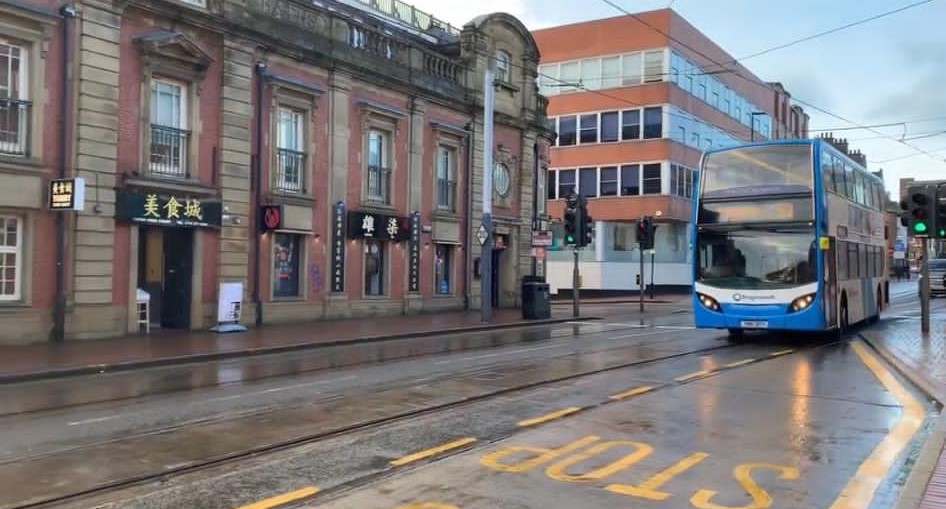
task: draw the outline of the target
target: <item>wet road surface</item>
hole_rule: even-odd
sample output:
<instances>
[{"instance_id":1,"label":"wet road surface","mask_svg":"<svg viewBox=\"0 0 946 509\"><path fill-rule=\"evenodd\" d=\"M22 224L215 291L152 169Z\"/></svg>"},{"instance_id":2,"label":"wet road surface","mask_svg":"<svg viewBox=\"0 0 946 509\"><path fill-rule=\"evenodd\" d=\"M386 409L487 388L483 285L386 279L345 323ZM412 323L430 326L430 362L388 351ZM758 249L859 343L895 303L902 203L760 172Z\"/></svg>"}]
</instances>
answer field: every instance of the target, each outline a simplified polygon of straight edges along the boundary
<instances>
[{"instance_id":1,"label":"wet road surface","mask_svg":"<svg viewBox=\"0 0 946 509\"><path fill-rule=\"evenodd\" d=\"M135 478L165 472L283 442L306 439L314 434L324 434L474 398L483 398L499 392L588 372L721 346L713 332L672 329L622 329L619 323L575 325L579 329L606 331L580 335L580 344L536 345L536 349L550 346L549 351L512 351L509 359L498 352L431 357L412 372L389 365L374 365L335 375L336 393L328 392L314 382L302 383L295 379L291 385L301 398L295 406L284 403L275 408L191 420L175 426L164 423L148 428L139 426L143 412L125 409L121 419L86 418L81 426L70 426L60 411L47 416L31 414L11 416L4 426L15 431L4 443L7 458L0 464L0 477L14 487L0 492L0 507L13 507L28 501L39 501ZM177 394L157 398L154 416L160 419L162 410L179 404ZM425 365L440 375L417 376ZM376 386L365 385L369 375L376 377ZM256 389L252 397L267 396ZM16 418L18 426L9 425Z\"/></svg>"},{"instance_id":2,"label":"wet road surface","mask_svg":"<svg viewBox=\"0 0 946 509\"><path fill-rule=\"evenodd\" d=\"M871 357L863 343L839 345L801 352L762 363L754 363L691 383L648 392L627 400L562 417L532 430L414 469L405 469L386 480L356 489L324 494L308 507L376 509L403 508L456 509L580 507L694 508L820 508L891 507L895 497L896 470L906 458L892 459L908 448L924 420L926 407L888 372L881 370L882 381L872 372ZM587 389L605 393L610 388L591 385Z\"/></svg>"},{"instance_id":3,"label":"wet road surface","mask_svg":"<svg viewBox=\"0 0 946 509\"><path fill-rule=\"evenodd\" d=\"M374 509L437 501L460 508L633 507L678 508L687 507L829 507L879 445L902 420L908 421L899 442L884 447L901 465L907 457L896 453L909 445L927 412L926 403L905 389L890 391L847 343L789 349L779 342L761 341L619 369L496 396L339 435L278 452L175 477L162 482L62 505L69 508L236 508L270 497L312 495L313 507ZM357 400L364 413L373 415L397 402L429 405L432 395L457 394L530 382L531 369L495 368L465 379L434 381L373 399L369 394ZM896 491L897 464L874 460L871 469L894 472L872 488L877 500L888 500ZM587 361L605 367L614 351L544 363L561 374ZM323 415L357 417L356 407L334 408L321 404ZM253 425L263 436L281 424L277 415ZM204 430L204 438L220 442L220 434Z\"/></svg>"}]
</instances>

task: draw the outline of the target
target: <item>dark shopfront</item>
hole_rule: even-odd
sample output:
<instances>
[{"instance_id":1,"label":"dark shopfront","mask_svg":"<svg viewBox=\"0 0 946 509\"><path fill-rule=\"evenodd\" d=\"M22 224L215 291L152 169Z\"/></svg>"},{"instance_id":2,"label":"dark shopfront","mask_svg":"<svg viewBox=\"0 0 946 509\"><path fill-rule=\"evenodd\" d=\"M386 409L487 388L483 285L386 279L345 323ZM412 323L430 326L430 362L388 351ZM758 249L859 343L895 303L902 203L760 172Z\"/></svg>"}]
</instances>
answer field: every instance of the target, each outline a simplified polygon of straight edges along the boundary
<instances>
[{"instance_id":1,"label":"dark shopfront","mask_svg":"<svg viewBox=\"0 0 946 509\"><path fill-rule=\"evenodd\" d=\"M199 263L201 256L196 251L196 233L199 228L220 228L222 221L222 207L220 202L204 200L183 194L169 194L122 190L118 190L116 199L116 219L127 222L136 227L138 244L137 269L137 288L146 291L150 296L151 320L153 326L176 329L190 329L195 266Z\"/></svg>"},{"instance_id":2,"label":"dark shopfront","mask_svg":"<svg viewBox=\"0 0 946 509\"><path fill-rule=\"evenodd\" d=\"M408 241L410 274L407 291L418 291L419 243L419 221L414 221L409 217L400 217L364 211L348 211L347 238L362 240L363 262L363 295L367 297L391 296L392 251L390 247L392 243Z\"/></svg>"}]
</instances>

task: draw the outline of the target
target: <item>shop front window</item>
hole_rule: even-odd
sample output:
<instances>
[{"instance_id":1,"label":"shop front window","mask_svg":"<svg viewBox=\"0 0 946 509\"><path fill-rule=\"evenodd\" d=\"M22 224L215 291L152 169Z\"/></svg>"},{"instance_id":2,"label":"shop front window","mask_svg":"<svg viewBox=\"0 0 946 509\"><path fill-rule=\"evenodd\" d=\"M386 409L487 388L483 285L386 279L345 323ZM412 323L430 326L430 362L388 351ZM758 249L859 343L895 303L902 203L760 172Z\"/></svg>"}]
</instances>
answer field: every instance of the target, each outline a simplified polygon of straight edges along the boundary
<instances>
[{"instance_id":1,"label":"shop front window","mask_svg":"<svg viewBox=\"0 0 946 509\"><path fill-rule=\"evenodd\" d=\"M383 296L385 293L384 280L385 282L385 244L377 240L366 239L364 246L364 262L365 284L364 291L366 296Z\"/></svg>"},{"instance_id":2,"label":"shop front window","mask_svg":"<svg viewBox=\"0 0 946 509\"><path fill-rule=\"evenodd\" d=\"M452 294L452 255L453 247L445 244L437 244L435 251L435 293L439 295L448 295Z\"/></svg>"},{"instance_id":3,"label":"shop front window","mask_svg":"<svg viewBox=\"0 0 946 509\"><path fill-rule=\"evenodd\" d=\"M293 234L275 233L273 244L273 271L272 275L273 289L273 296L279 298L300 296L300 264L302 236Z\"/></svg>"}]
</instances>

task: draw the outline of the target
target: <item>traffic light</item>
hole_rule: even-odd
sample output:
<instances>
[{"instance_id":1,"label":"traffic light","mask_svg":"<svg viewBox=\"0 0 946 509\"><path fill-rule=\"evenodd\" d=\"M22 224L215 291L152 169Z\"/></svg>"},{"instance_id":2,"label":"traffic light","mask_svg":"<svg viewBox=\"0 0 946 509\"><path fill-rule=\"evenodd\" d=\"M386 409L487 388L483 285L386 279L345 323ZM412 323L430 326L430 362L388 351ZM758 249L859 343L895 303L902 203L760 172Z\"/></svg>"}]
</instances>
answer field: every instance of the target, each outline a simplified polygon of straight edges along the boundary
<instances>
[{"instance_id":1,"label":"traffic light","mask_svg":"<svg viewBox=\"0 0 946 509\"><path fill-rule=\"evenodd\" d=\"M908 234L915 236L929 236L934 228L937 210L937 195L935 186L919 184L909 186L907 192L906 203L908 211Z\"/></svg>"},{"instance_id":2,"label":"traffic light","mask_svg":"<svg viewBox=\"0 0 946 509\"><path fill-rule=\"evenodd\" d=\"M653 219L649 216L644 216L638 220L637 227L637 239L639 247L642 251L652 249L654 248L654 239L656 227L654 224Z\"/></svg>"},{"instance_id":3,"label":"traffic light","mask_svg":"<svg viewBox=\"0 0 946 509\"><path fill-rule=\"evenodd\" d=\"M580 212L579 207L579 199L577 195L573 193L567 197L564 213L565 245L576 246L580 230L580 226L579 216Z\"/></svg>"},{"instance_id":4,"label":"traffic light","mask_svg":"<svg viewBox=\"0 0 946 509\"><path fill-rule=\"evenodd\" d=\"M937 185L934 195L936 199L934 203L935 213L935 221L934 221L936 237L940 239L946 239L946 181Z\"/></svg>"},{"instance_id":5,"label":"traffic light","mask_svg":"<svg viewBox=\"0 0 946 509\"><path fill-rule=\"evenodd\" d=\"M579 204L579 215L580 227L577 239L579 248L592 244L594 236L594 226L593 219L590 215L587 208L587 199L581 196Z\"/></svg>"}]
</instances>

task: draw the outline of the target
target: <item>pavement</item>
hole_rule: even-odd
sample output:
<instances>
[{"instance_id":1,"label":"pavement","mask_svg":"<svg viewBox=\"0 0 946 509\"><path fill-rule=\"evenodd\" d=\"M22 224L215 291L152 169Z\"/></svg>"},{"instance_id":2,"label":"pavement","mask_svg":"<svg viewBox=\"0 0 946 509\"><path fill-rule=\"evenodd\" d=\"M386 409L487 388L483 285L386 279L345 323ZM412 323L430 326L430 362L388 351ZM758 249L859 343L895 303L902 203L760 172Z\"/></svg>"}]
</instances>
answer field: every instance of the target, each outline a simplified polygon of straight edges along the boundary
<instances>
[{"instance_id":1,"label":"pavement","mask_svg":"<svg viewBox=\"0 0 946 509\"><path fill-rule=\"evenodd\" d=\"M203 362L239 357L287 352L312 348L326 348L355 343L373 343L404 338L417 338L573 321L571 310L555 307L549 320L523 320L519 309L499 309L494 311L490 323L482 324L480 312L458 312L301 323L289 325L270 325L238 333L219 334L208 331L157 331L118 338L57 344L49 343L20 346L0 346L0 384L50 378L81 375L186 363ZM388 359L393 358L379 353L375 358ZM580 320L595 319L585 314Z\"/></svg>"},{"instance_id":2,"label":"pavement","mask_svg":"<svg viewBox=\"0 0 946 509\"><path fill-rule=\"evenodd\" d=\"M861 336L904 376L942 405L946 405L946 302L942 299L933 299L931 303L930 333L922 334L919 307L914 299L894 304L885 316L887 320L876 326L862 332ZM915 463L895 509L946 509L946 411L940 415ZM915 294L916 282L892 284L892 293L899 290Z\"/></svg>"}]
</instances>

